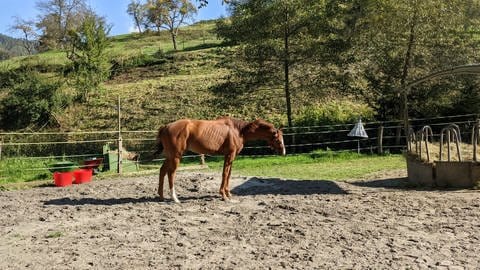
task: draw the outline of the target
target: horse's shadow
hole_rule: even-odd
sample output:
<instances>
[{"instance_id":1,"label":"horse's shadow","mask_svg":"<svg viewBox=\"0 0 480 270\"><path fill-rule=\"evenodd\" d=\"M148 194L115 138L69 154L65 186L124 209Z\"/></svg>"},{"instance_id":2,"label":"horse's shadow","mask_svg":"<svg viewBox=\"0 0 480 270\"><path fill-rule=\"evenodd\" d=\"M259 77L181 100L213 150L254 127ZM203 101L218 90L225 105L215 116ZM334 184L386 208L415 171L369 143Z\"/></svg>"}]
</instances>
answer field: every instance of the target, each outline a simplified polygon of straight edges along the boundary
<instances>
[{"instance_id":1,"label":"horse's shadow","mask_svg":"<svg viewBox=\"0 0 480 270\"><path fill-rule=\"evenodd\" d=\"M347 192L338 186L335 182L326 180L283 180L275 178L261 178L253 177L237 186L232 189L232 193L237 196L268 195L302 195L325 194L347 194ZM63 206L67 205L72 206L97 205L104 206L110 206L128 204L151 203L160 203L159 197L155 196L150 197L128 198L108 198L104 199L87 197L85 198L74 199L66 197L44 201L44 205L51 206ZM212 194L203 195L199 194L198 196L178 196L182 202L202 200L207 201L211 201L216 199L220 199L220 195ZM168 198L165 202L171 202Z\"/></svg>"},{"instance_id":2,"label":"horse's shadow","mask_svg":"<svg viewBox=\"0 0 480 270\"><path fill-rule=\"evenodd\" d=\"M302 195L325 194L347 194L347 192L340 187L335 182L327 180L284 180L276 178L261 178L253 177L232 189L232 193L238 196L265 195Z\"/></svg>"},{"instance_id":3,"label":"horse's shadow","mask_svg":"<svg viewBox=\"0 0 480 270\"><path fill-rule=\"evenodd\" d=\"M110 198L106 199L92 198L88 198L72 199L67 197L63 198L55 199L44 201L44 205L63 206L65 205L74 206L92 205L109 206L127 204L150 203L161 203L159 197L154 196L152 197L128 198ZM181 197L182 201L201 200L213 200L214 196L208 195L203 196L193 197ZM167 199L164 202L168 203L172 201Z\"/></svg>"},{"instance_id":4,"label":"horse's shadow","mask_svg":"<svg viewBox=\"0 0 480 270\"><path fill-rule=\"evenodd\" d=\"M92 198L86 198L74 199L66 197L62 198L54 199L48 201L44 201L44 205L55 205L59 206L66 205L76 206L83 205L107 205L105 206L113 205L117 205L134 203L142 203L159 202L159 199L156 197L151 197L129 198L110 198L106 199Z\"/></svg>"}]
</instances>

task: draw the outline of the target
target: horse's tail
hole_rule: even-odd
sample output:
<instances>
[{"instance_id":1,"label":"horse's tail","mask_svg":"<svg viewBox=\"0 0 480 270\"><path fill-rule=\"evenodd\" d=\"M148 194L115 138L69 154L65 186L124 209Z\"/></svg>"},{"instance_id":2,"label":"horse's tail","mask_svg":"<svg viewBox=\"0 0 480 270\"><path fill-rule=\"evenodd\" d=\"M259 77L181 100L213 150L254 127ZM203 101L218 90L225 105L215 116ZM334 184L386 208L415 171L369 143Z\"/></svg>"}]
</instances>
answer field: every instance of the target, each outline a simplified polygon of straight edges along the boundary
<instances>
[{"instance_id":1,"label":"horse's tail","mask_svg":"<svg viewBox=\"0 0 480 270\"><path fill-rule=\"evenodd\" d=\"M164 126L159 129L156 140L156 150L153 154L154 157L157 156L161 155L163 151L163 145L161 139L162 135L166 130L166 126Z\"/></svg>"}]
</instances>

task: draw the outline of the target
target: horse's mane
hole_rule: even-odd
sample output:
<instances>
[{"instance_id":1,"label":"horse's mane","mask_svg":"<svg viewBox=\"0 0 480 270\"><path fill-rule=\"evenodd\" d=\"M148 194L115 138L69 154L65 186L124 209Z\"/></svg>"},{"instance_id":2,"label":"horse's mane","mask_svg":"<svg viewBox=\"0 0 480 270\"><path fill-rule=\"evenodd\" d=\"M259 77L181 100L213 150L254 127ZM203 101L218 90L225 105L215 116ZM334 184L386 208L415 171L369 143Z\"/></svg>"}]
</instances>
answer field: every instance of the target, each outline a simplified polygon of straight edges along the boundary
<instances>
[{"instance_id":1,"label":"horse's mane","mask_svg":"<svg viewBox=\"0 0 480 270\"><path fill-rule=\"evenodd\" d=\"M249 122L242 120L230 117L231 116L222 116L216 119L223 119L229 121L230 121L234 128L238 130L240 133L249 123Z\"/></svg>"},{"instance_id":2,"label":"horse's mane","mask_svg":"<svg viewBox=\"0 0 480 270\"><path fill-rule=\"evenodd\" d=\"M268 129L274 128L273 124L270 123L262 119L259 119L249 122L242 120L233 118L229 116L224 116L217 118L220 119L225 119L231 121L231 122L236 129L242 134L249 132L253 133L254 132L259 128L263 128Z\"/></svg>"},{"instance_id":3,"label":"horse's mane","mask_svg":"<svg viewBox=\"0 0 480 270\"><path fill-rule=\"evenodd\" d=\"M244 122L245 124L240 130L242 134L249 133L253 133L260 130L269 130L274 129L274 125L262 119L257 119L257 120L250 122Z\"/></svg>"}]
</instances>

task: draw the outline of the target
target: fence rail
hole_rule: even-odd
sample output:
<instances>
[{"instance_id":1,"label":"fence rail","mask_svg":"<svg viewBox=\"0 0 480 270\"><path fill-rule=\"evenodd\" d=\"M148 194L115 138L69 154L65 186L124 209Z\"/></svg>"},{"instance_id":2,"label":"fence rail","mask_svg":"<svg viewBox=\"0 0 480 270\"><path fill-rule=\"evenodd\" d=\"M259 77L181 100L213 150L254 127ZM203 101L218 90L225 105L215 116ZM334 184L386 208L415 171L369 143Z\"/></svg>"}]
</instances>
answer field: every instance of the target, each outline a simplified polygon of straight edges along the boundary
<instances>
[{"instance_id":1,"label":"fence rail","mask_svg":"<svg viewBox=\"0 0 480 270\"><path fill-rule=\"evenodd\" d=\"M81 161L87 158L104 156L103 146L107 144L114 146L118 156L116 164L122 164L123 147L129 151L139 153L141 157L137 162L141 165L164 160L151 156L155 150L155 137L158 130L121 130L119 125L119 130L70 132L58 133L53 132L27 133L0 133L0 159L35 160L68 160ZM355 151L372 153L399 152L406 148L405 134L401 121L388 121L384 122L364 122L365 129L370 137L365 139L353 138L347 136L354 124L345 124L284 128L284 139L288 154L309 152L320 149L330 149L336 151ZM434 137L438 136L442 127L454 123L460 126L463 135L471 134L471 128L476 122L478 118L475 114L462 115L409 120L413 129L419 129L425 125L430 125L434 131ZM248 157L259 156L268 156L272 154L271 150L262 142L255 142L246 144L240 155ZM195 158L199 156L187 152L184 158ZM46 166L28 170L45 170L50 168ZM0 173L4 172L0 168Z\"/></svg>"}]
</instances>

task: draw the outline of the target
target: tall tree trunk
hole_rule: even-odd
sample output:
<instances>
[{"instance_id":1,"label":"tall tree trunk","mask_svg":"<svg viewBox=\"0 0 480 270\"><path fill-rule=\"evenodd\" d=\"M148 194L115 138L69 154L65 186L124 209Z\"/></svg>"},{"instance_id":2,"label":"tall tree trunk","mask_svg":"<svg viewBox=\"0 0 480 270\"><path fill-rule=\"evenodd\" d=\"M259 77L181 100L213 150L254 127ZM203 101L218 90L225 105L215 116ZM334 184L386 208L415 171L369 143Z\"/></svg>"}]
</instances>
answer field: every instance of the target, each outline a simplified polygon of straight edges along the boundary
<instances>
[{"instance_id":1,"label":"tall tree trunk","mask_svg":"<svg viewBox=\"0 0 480 270\"><path fill-rule=\"evenodd\" d=\"M408 103L406 90L405 88L409 70L411 64L411 60L413 53L413 49L415 38L415 28L417 24L418 14L418 6L415 7L410 27L409 36L404 62L400 84L400 97L401 101L399 104L399 119L403 119L404 125L404 130L406 138L408 137L408 131L409 127L408 122ZM397 133L396 144L399 145L400 143L400 135L401 134Z\"/></svg>"},{"instance_id":2,"label":"tall tree trunk","mask_svg":"<svg viewBox=\"0 0 480 270\"><path fill-rule=\"evenodd\" d=\"M400 84L402 88L402 91L406 83L406 79L407 79L413 53L413 49L415 38L415 28L417 24L417 15L418 9L416 8L413 15L411 24L410 25L409 37L408 41L407 46L404 62L401 78Z\"/></svg>"},{"instance_id":3,"label":"tall tree trunk","mask_svg":"<svg viewBox=\"0 0 480 270\"><path fill-rule=\"evenodd\" d=\"M171 36L173 44L174 50L177 51L177 45L176 34L173 32L171 32Z\"/></svg>"},{"instance_id":4,"label":"tall tree trunk","mask_svg":"<svg viewBox=\"0 0 480 270\"><path fill-rule=\"evenodd\" d=\"M142 31L140 21L138 17L136 16L134 16L135 22L137 26L139 32L141 35Z\"/></svg>"},{"instance_id":5,"label":"tall tree trunk","mask_svg":"<svg viewBox=\"0 0 480 270\"><path fill-rule=\"evenodd\" d=\"M285 16L284 39L284 54L285 52L284 61L284 86L286 103L287 109L287 113L288 125L289 127L293 126L292 122L291 99L291 95L289 85L289 69L290 63L289 40L288 17L288 11L289 10L285 9Z\"/></svg>"},{"instance_id":6,"label":"tall tree trunk","mask_svg":"<svg viewBox=\"0 0 480 270\"><path fill-rule=\"evenodd\" d=\"M29 43L28 34L25 30L24 33L24 39L23 44L29 55L33 54L32 53L32 49L30 44Z\"/></svg>"}]
</instances>

